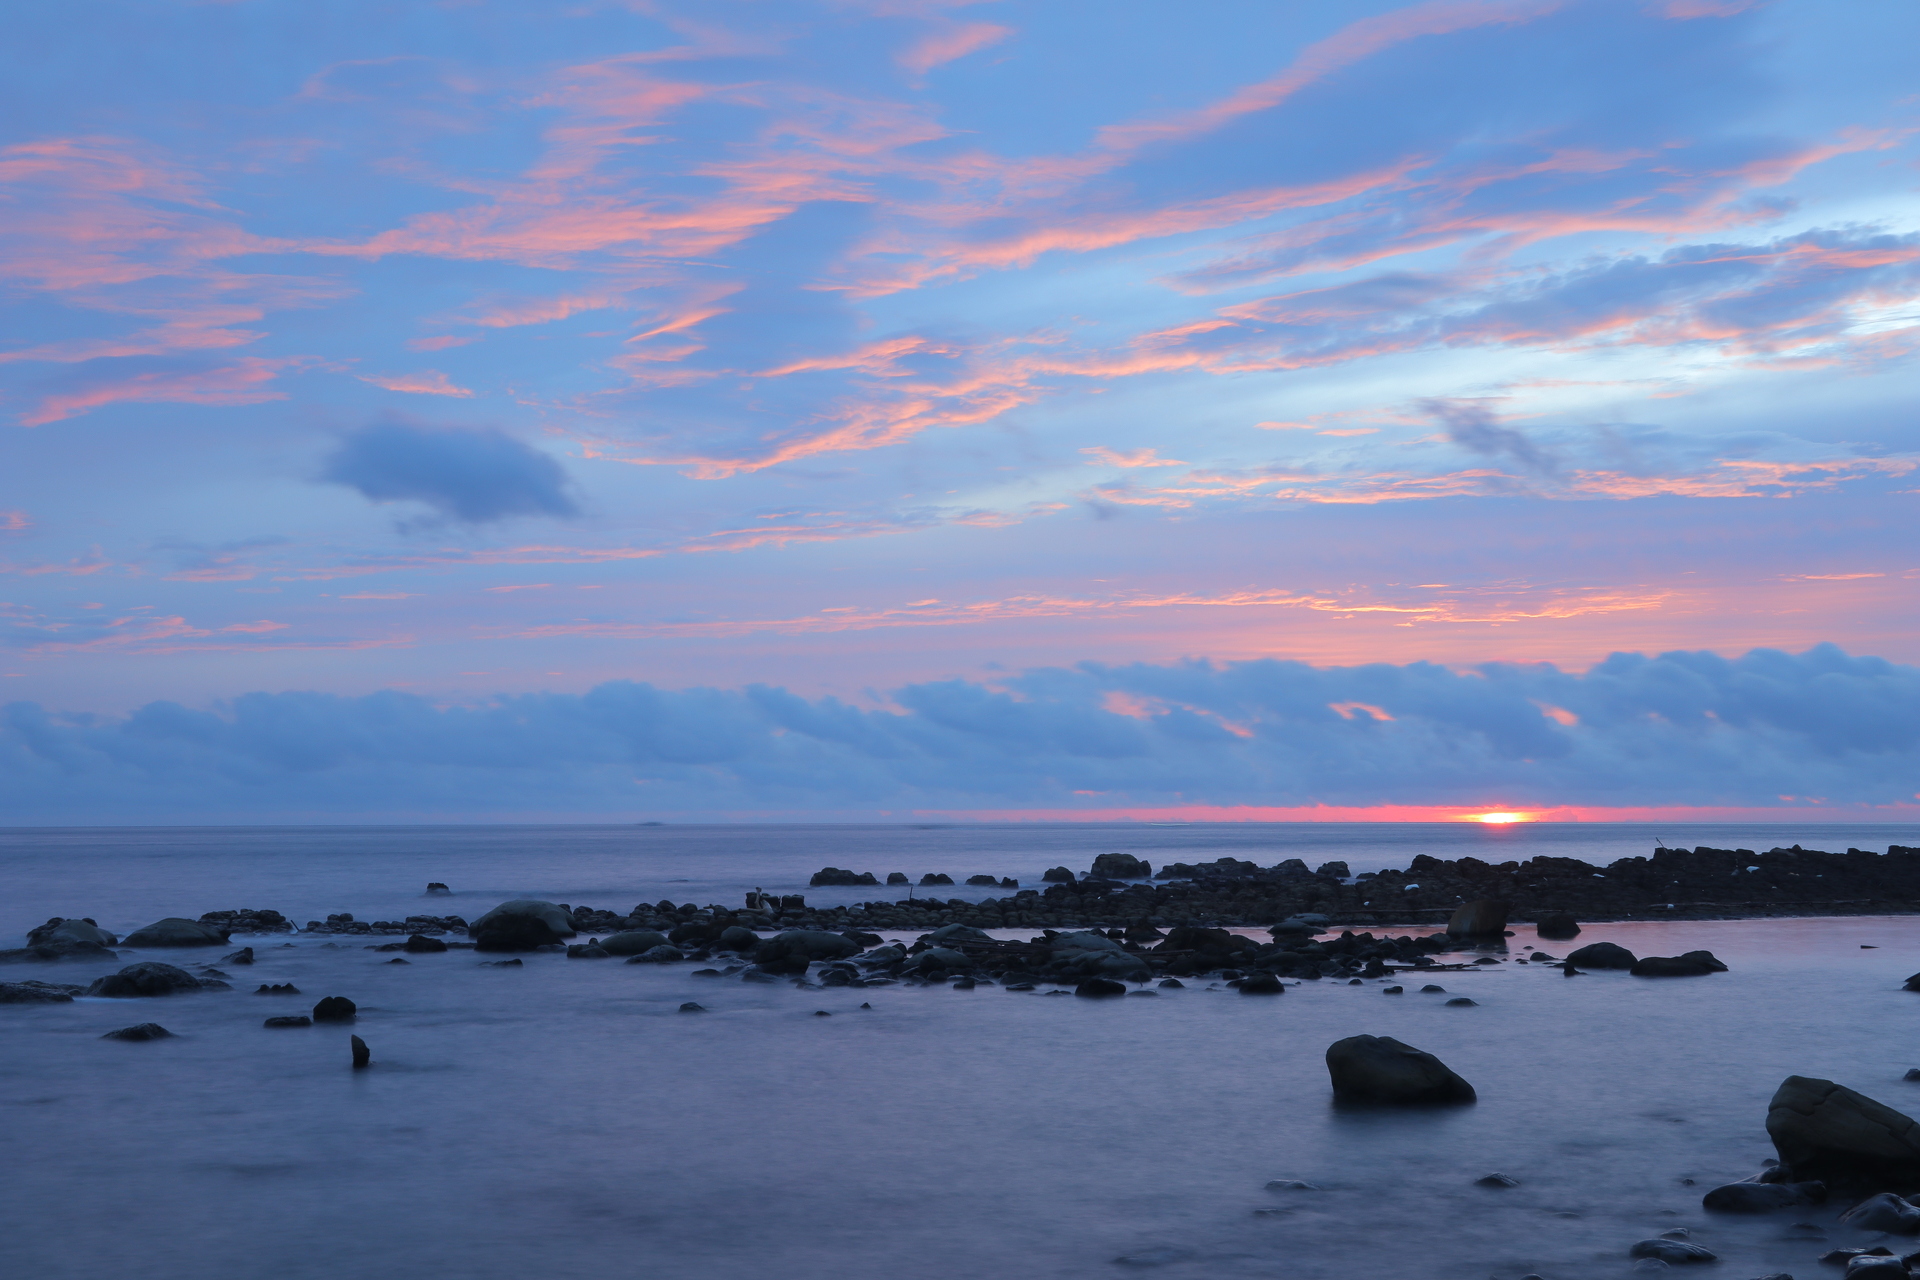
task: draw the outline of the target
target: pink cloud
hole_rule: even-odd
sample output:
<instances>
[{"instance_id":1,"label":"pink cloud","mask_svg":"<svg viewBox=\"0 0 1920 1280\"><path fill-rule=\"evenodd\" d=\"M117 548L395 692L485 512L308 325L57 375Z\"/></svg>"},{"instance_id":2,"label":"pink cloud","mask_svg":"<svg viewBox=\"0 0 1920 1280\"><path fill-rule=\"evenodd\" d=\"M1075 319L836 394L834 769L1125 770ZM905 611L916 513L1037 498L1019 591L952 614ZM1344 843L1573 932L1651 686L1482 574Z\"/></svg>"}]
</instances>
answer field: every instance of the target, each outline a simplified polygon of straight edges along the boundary
<instances>
[{"instance_id":1,"label":"pink cloud","mask_svg":"<svg viewBox=\"0 0 1920 1280\"><path fill-rule=\"evenodd\" d=\"M949 27L929 33L896 58L899 65L916 75L923 75L930 70L995 44L1012 34L1012 28L981 22Z\"/></svg>"},{"instance_id":2,"label":"pink cloud","mask_svg":"<svg viewBox=\"0 0 1920 1280\"><path fill-rule=\"evenodd\" d=\"M16 510L0 510L0 532L18 531L30 527L32 522L24 511Z\"/></svg>"},{"instance_id":3,"label":"pink cloud","mask_svg":"<svg viewBox=\"0 0 1920 1280\"><path fill-rule=\"evenodd\" d=\"M411 339L405 344L410 350L425 351L438 351L469 344L478 340L477 338L444 335Z\"/></svg>"},{"instance_id":4,"label":"pink cloud","mask_svg":"<svg viewBox=\"0 0 1920 1280\"><path fill-rule=\"evenodd\" d=\"M232 365L210 370L181 373L152 373L108 381L84 389L45 397L33 411L20 419L22 425L35 426L72 417L110 404L136 402L170 402L228 406L252 404L286 398L286 394L267 387L282 370L299 367L311 362L303 357L267 359L249 356Z\"/></svg>"},{"instance_id":5,"label":"pink cloud","mask_svg":"<svg viewBox=\"0 0 1920 1280\"><path fill-rule=\"evenodd\" d=\"M1179 460L1158 458L1155 448L1144 448L1131 451L1115 451L1102 446L1082 448L1080 452L1094 456L1096 462L1088 465L1106 465L1124 468L1150 468L1187 465Z\"/></svg>"},{"instance_id":6,"label":"pink cloud","mask_svg":"<svg viewBox=\"0 0 1920 1280\"><path fill-rule=\"evenodd\" d=\"M358 375L360 380L385 389L397 392L467 398L474 394L471 390L452 384L445 373L435 370L424 370L409 374L389 375Z\"/></svg>"}]
</instances>

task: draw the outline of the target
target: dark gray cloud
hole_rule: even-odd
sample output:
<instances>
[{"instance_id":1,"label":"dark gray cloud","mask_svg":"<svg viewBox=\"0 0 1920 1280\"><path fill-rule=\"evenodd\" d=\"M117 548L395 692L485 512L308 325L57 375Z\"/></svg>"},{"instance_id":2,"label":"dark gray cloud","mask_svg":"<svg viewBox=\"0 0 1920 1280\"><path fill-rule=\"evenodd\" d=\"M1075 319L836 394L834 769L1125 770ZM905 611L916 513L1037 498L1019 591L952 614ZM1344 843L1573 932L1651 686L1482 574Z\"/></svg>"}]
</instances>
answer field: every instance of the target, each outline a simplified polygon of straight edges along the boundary
<instances>
[{"instance_id":1,"label":"dark gray cloud","mask_svg":"<svg viewBox=\"0 0 1920 1280\"><path fill-rule=\"evenodd\" d=\"M1542 475L1553 475L1558 468L1556 459L1521 431L1499 425L1493 414L1482 406L1469 401L1438 399L1425 399L1417 402L1420 409L1440 420L1453 442L1481 456L1510 459L1526 470Z\"/></svg>"},{"instance_id":2,"label":"dark gray cloud","mask_svg":"<svg viewBox=\"0 0 1920 1280\"><path fill-rule=\"evenodd\" d=\"M353 488L374 502L413 501L427 505L446 520L476 524L526 516L568 517L579 513L568 491L566 474L554 459L494 427L435 427L393 417L344 435L339 448L327 459L320 479Z\"/></svg>"},{"instance_id":3,"label":"dark gray cloud","mask_svg":"<svg viewBox=\"0 0 1920 1280\"><path fill-rule=\"evenodd\" d=\"M669 690L621 680L579 694L504 694L482 705L449 707L398 691L353 698L311 693L248 694L215 711L155 702L123 718L54 714L27 702L0 708L0 801L20 823L326 815L340 817L649 812L681 815L931 808L1105 807L1131 804L1774 805L1781 796L1820 796L1832 805L1909 803L1920 771L1920 669L1821 646L1799 655L1761 649L1734 660L1707 653L1618 654L1581 675L1542 665L1488 665L1466 673L1425 663L1324 668L1274 660L1029 670L996 686L956 679L894 690L895 710L872 710L768 687Z\"/></svg>"}]
</instances>

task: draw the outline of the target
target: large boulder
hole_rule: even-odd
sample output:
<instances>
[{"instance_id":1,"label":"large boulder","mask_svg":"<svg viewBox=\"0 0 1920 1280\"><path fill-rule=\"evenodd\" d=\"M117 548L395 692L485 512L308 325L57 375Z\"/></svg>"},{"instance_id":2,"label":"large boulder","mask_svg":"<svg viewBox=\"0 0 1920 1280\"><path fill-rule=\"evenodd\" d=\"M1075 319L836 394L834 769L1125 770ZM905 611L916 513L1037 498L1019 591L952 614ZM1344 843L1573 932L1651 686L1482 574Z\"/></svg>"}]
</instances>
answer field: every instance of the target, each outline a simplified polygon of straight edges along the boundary
<instances>
[{"instance_id":1,"label":"large boulder","mask_svg":"<svg viewBox=\"0 0 1920 1280\"><path fill-rule=\"evenodd\" d=\"M1702 1202L1704 1208L1715 1212L1742 1214L1761 1214L1822 1203L1826 1200L1826 1186L1819 1182L1785 1183L1764 1183L1746 1180L1717 1187L1705 1194Z\"/></svg>"},{"instance_id":2,"label":"large boulder","mask_svg":"<svg viewBox=\"0 0 1920 1280\"><path fill-rule=\"evenodd\" d=\"M1057 866L1047 870L1042 877L1043 883L1072 883L1075 879L1075 875L1070 869L1063 866Z\"/></svg>"},{"instance_id":3,"label":"large boulder","mask_svg":"<svg viewBox=\"0 0 1920 1280\"><path fill-rule=\"evenodd\" d=\"M879 882L872 872L856 872L829 866L813 874L809 882L809 887L834 886L864 886L877 885Z\"/></svg>"},{"instance_id":4,"label":"large boulder","mask_svg":"<svg viewBox=\"0 0 1920 1280\"><path fill-rule=\"evenodd\" d=\"M112 947L118 943L117 935L101 928L90 918L63 918L55 917L31 930L26 937L29 946L53 942L81 943L101 947Z\"/></svg>"},{"instance_id":5,"label":"large boulder","mask_svg":"<svg viewBox=\"0 0 1920 1280\"><path fill-rule=\"evenodd\" d=\"M509 952L528 951L575 936L571 916L558 905L547 901L522 899L505 902L488 911L469 926L469 933L479 951Z\"/></svg>"},{"instance_id":6,"label":"large boulder","mask_svg":"<svg viewBox=\"0 0 1920 1280\"><path fill-rule=\"evenodd\" d=\"M1577 936L1581 929L1576 919L1572 914L1564 912L1553 912L1539 916L1536 922L1536 935L1542 938L1559 940L1570 939Z\"/></svg>"},{"instance_id":7,"label":"large boulder","mask_svg":"<svg viewBox=\"0 0 1920 1280\"><path fill-rule=\"evenodd\" d=\"M1841 1188L1908 1192L1920 1188L1920 1125L1906 1115L1829 1080L1790 1075L1770 1100L1766 1129L1793 1180L1819 1180Z\"/></svg>"},{"instance_id":8,"label":"large boulder","mask_svg":"<svg viewBox=\"0 0 1920 1280\"><path fill-rule=\"evenodd\" d=\"M54 984L31 980L16 982L0 982L0 1004L51 1003L71 1002L75 995L82 994L84 989L76 985Z\"/></svg>"},{"instance_id":9,"label":"large boulder","mask_svg":"<svg viewBox=\"0 0 1920 1280\"><path fill-rule=\"evenodd\" d=\"M155 997L204 989L201 980L181 969L159 962L140 962L98 979L90 985L85 995L101 997Z\"/></svg>"},{"instance_id":10,"label":"large boulder","mask_svg":"<svg viewBox=\"0 0 1920 1280\"><path fill-rule=\"evenodd\" d=\"M1476 1100L1474 1088L1433 1055L1389 1037L1358 1035L1336 1041L1325 1053L1336 1101L1404 1105L1467 1104Z\"/></svg>"},{"instance_id":11,"label":"large boulder","mask_svg":"<svg viewBox=\"0 0 1920 1280\"><path fill-rule=\"evenodd\" d=\"M1566 962L1578 968L1597 969L1631 969L1637 958L1630 950L1610 942L1595 942L1577 949L1567 956Z\"/></svg>"},{"instance_id":12,"label":"large boulder","mask_svg":"<svg viewBox=\"0 0 1920 1280\"><path fill-rule=\"evenodd\" d=\"M924 940L931 945L943 945L956 941L992 942L991 935L980 929L960 923L952 923L940 927L925 935Z\"/></svg>"},{"instance_id":13,"label":"large boulder","mask_svg":"<svg viewBox=\"0 0 1920 1280\"><path fill-rule=\"evenodd\" d=\"M908 967L918 972L940 971L947 972L966 972L974 969L974 962L963 953L946 947L934 946L913 956Z\"/></svg>"},{"instance_id":14,"label":"large boulder","mask_svg":"<svg viewBox=\"0 0 1920 1280\"><path fill-rule=\"evenodd\" d=\"M753 950L759 945L761 940L758 935L750 929L737 925L729 925L721 931L715 943L719 948L736 952L745 952Z\"/></svg>"},{"instance_id":15,"label":"large boulder","mask_svg":"<svg viewBox=\"0 0 1920 1280\"><path fill-rule=\"evenodd\" d=\"M663 933L647 928L616 933L600 939L600 948L611 955L620 956L633 956L640 955L656 947L670 944L670 939Z\"/></svg>"},{"instance_id":16,"label":"large boulder","mask_svg":"<svg viewBox=\"0 0 1920 1280\"><path fill-rule=\"evenodd\" d=\"M1099 854L1093 860L1090 874L1097 878L1122 879L1145 879L1151 876L1152 868L1150 863L1130 854L1117 852Z\"/></svg>"},{"instance_id":17,"label":"large boulder","mask_svg":"<svg viewBox=\"0 0 1920 1280\"><path fill-rule=\"evenodd\" d=\"M1071 959L1097 952L1125 952L1122 944L1096 931L1089 930L1060 934L1049 940L1055 959Z\"/></svg>"},{"instance_id":18,"label":"large boulder","mask_svg":"<svg viewBox=\"0 0 1920 1280\"><path fill-rule=\"evenodd\" d=\"M810 962L842 959L861 953L862 947L838 934L822 930L788 930L762 942L756 952L756 962L765 967L769 961L796 959Z\"/></svg>"},{"instance_id":19,"label":"large boulder","mask_svg":"<svg viewBox=\"0 0 1920 1280\"><path fill-rule=\"evenodd\" d=\"M1456 909L1449 921L1446 932L1452 937L1503 937L1511 903L1504 900L1482 899L1465 903Z\"/></svg>"},{"instance_id":20,"label":"large boulder","mask_svg":"<svg viewBox=\"0 0 1920 1280\"><path fill-rule=\"evenodd\" d=\"M228 932L215 926L181 918L174 917L163 919L135 931L123 939L123 945L131 947L187 947L228 945Z\"/></svg>"},{"instance_id":21,"label":"large boulder","mask_svg":"<svg viewBox=\"0 0 1920 1280\"><path fill-rule=\"evenodd\" d=\"M1702 976L1715 972L1724 972L1728 968L1708 951L1694 951L1675 957L1642 957L1630 966L1630 973L1635 976L1661 977Z\"/></svg>"},{"instance_id":22,"label":"large boulder","mask_svg":"<svg viewBox=\"0 0 1920 1280\"><path fill-rule=\"evenodd\" d=\"M1920 1234L1920 1210L1901 1197L1889 1192L1883 1192L1869 1197L1841 1215L1840 1221L1857 1230L1909 1235Z\"/></svg>"}]
</instances>

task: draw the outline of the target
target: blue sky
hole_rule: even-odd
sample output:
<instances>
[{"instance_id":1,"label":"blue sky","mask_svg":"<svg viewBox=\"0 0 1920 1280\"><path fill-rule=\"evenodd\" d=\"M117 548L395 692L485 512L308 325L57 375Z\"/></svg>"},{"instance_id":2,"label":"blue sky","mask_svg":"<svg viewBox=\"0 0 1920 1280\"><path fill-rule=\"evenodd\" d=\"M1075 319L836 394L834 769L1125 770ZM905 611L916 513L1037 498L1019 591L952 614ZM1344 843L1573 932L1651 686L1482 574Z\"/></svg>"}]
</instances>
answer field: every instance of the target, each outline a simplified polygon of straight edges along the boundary
<instances>
[{"instance_id":1,"label":"blue sky","mask_svg":"<svg viewBox=\"0 0 1920 1280\"><path fill-rule=\"evenodd\" d=\"M1910 806L1917 747L1897 733L1809 728L1820 680L1867 680L1892 707L1914 696L1915 339L1920 272L1911 6L1710 0L1436 0L1423 4L871 3L338 4L138 2L22 5L0 79L0 638L0 766L45 817L532 812L553 781L531 765L450 763L435 734L492 735L501 761L538 749L519 719L536 702L562 721L644 685L655 717L746 716L721 778L674 773L622 728L553 810L590 815L1460 806L1614 809ZM1515 766L1487 716L1377 701L1438 673L1494 708L1503 679L1590 682L1614 653L1645 654L1654 671L1731 672L1691 719L1636 703L1665 733L1648 773L1616 721L1533 711L1588 772ZM1061 697L1140 750L1125 770L1081 769L1077 736L1043 767L999 731L935 750L952 700L1027 706ZM1228 705L1208 682L1150 695L1104 672L1319 672L1327 700ZM759 689L913 743L951 771L848 763L849 743L771 718ZM297 706L362 745L311 767L277 764L257 717ZM1786 662L1807 706L1755 720L1740 683ZM378 729L393 707L434 733ZM1310 761L1279 743L1334 734ZM1200 746L1187 721L1238 726ZM1816 783L1781 780L1799 748Z\"/></svg>"}]
</instances>

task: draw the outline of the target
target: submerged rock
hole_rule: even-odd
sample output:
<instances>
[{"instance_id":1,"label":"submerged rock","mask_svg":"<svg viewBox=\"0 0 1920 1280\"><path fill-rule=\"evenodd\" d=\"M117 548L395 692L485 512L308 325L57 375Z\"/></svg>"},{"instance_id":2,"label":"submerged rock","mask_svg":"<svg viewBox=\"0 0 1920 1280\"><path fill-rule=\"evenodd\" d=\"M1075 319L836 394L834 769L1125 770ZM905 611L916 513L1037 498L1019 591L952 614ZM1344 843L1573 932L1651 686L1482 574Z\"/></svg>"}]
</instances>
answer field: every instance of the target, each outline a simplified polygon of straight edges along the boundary
<instances>
[{"instance_id":1,"label":"submerged rock","mask_svg":"<svg viewBox=\"0 0 1920 1280\"><path fill-rule=\"evenodd\" d=\"M1430 1053L1412 1047L1390 1037L1359 1035L1336 1041L1325 1054L1336 1100L1346 1102L1403 1105L1466 1104L1477 1100L1473 1087Z\"/></svg>"},{"instance_id":2,"label":"submerged rock","mask_svg":"<svg viewBox=\"0 0 1920 1280\"><path fill-rule=\"evenodd\" d=\"M408 937L403 948L410 953L439 953L448 951L448 945L440 939L416 933Z\"/></svg>"},{"instance_id":3,"label":"submerged rock","mask_svg":"<svg viewBox=\"0 0 1920 1280\"><path fill-rule=\"evenodd\" d=\"M107 1032L98 1038L125 1041L147 1041L165 1038L172 1038L173 1033L158 1024L147 1022Z\"/></svg>"},{"instance_id":4,"label":"submerged rock","mask_svg":"<svg viewBox=\"0 0 1920 1280\"><path fill-rule=\"evenodd\" d=\"M1796 1181L1820 1180L1831 1186L1867 1189L1909 1189L1920 1185L1920 1128L1910 1117L1832 1081L1791 1075L1781 1085L1770 1102L1765 1125L1785 1167Z\"/></svg>"},{"instance_id":5,"label":"submerged rock","mask_svg":"<svg viewBox=\"0 0 1920 1280\"><path fill-rule=\"evenodd\" d=\"M313 1025L312 1019L305 1015L294 1015L290 1016L277 1016L266 1018L262 1025L266 1028L285 1028L308 1027Z\"/></svg>"},{"instance_id":6,"label":"submerged rock","mask_svg":"<svg viewBox=\"0 0 1920 1280\"><path fill-rule=\"evenodd\" d=\"M1820 1182L1784 1183L1765 1183L1748 1180L1715 1187L1703 1196L1702 1205L1708 1210L1725 1213L1758 1214L1822 1203L1826 1198L1826 1185Z\"/></svg>"},{"instance_id":7,"label":"submerged rock","mask_svg":"<svg viewBox=\"0 0 1920 1280\"><path fill-rule=\"evenodd\" d=\"M1728 967L1707 951L1694 951L1675 957L1646 957L1636 960L1630 967L1630 973L1635 976L1661 977L1702 976L1715 972L1724 972Z\"/></svg>"},{"instance_id":8,"label":"submerged rock","mask_svg":"<svg viewBox=\"0 0 1920 1280\"><path fill-rule=\"evenodd\" d=\"M124 938L124 945L132 947L188 947L229 945L228 931L197 921L174 917L163 919L135 931Z\"/></svg>"},{"instance_id":9,"label":"submerged rock","mask_svg":"<svg viewBox=\"0 0 1920 1280\"><path fill-rule=\"evenodd\" d=\"M312 1017L315 1022L349 1022L357 1019L357 1005L347 997L329 996L318 1001L312 1010Z\"/></svg>"},{"instance_id":10,"label":"submerged rock","mask_svg":"<svg viewBox=\"0 0 1920 1280\"><path fill-rule=\"evenodd\" d=\"M576 935L571 916L556 904L540 900L520 899L502 903L472 922L468 930L479 951L504 952L531 951L541 946L555 944Z\"/></svg>"},{"instance_id":11,"label":"submerged rock","mask_svg":"<svg viewBox=\"0 0 1920 1280\"><path fill-rule=\"evenodd\" d=\"M1284 993L1285 987L1274 973L1258 972L1249 975L1241 980L1237 990L1243 995L1267 995Z\"/></svg>"},{"instance_id":12,"label":"submerged rock","mask_svg":"<svg viewBox=\"0 0 1920 1280\"><path fill-rule=\"evenodd\" d=\"M1920 1234L1920 1210L1899 1196L1889 1192L1883 1192L1865 1199L1842 1215L1840 1221L1856 1229L1896 1234Z\"/></svg>"},{"instance_id":13,"label":"submerged rock","mask_svg":"<svg viewBox=\"0 0 1920 1280\"><path fill-rule=\"evenodd\" d=\"M669 939L664 933L649 929L621 931L600 939L599 946L607 954L617 956L638 956L658 946L669 945Z\"/></svg>"},{"instance_id":14,"label":"submerged rock","mask_svg":"<svg viewBox=\"0 0 1920 1280\"><path fill-rule=\"evenodd\" d=\"M1652 1259L1672 1265L1708 1263L1717 1260L1717 1255L1701 1246L1684 1241L1662 1237L1642 1240L1634 1244L1629 1251L1630 1256L1637 1259Z\"/></svg>"},{"instance_id":15,"label":"submerged rock","mask_svg":"<svg viewBox=\"0 0 1920 1280\"><path fill-rule=\"evenodd\" d=\"M64 942L89 944L101 947L113 947L118 941L116 935L99 927L91 918L65 918L55 917L29 931L27 941L30 947L39 944Z\"/></svg>"},{"instance_id":16,"label":"submerged rock","mask_svg":"<svg viewBox=\"0 0 1920 1280\"><path fill-rule=\"evenodd\" d=\"M1595 969L1631 969L1638 959L1630 950L1610 942L1597 942L1575 949L1566 959L1567 965Z\"/></svg>"},{"instance_id":17,"label":"submerged rock","mask_svg":"<svg viewBox=\"0 0 1920 1280\"><path fill-rule=\"evenodd\" d=\"M1124 984L1103 978L1090 978L1078 984L1074 992L1077 997L1102 998L1125 995L1128 991Z\"/></svg>"},{"instance_id":18,"label":"submerged rock","mask_svg":"<svg viewBox=\"0 0 1920 1280\"><path fill-rule=\"evenodd\" d=\"M210 987L216 989L224 987L223 983L205 982L177 967L157 962L141 962L126 967L114 974L98 978L85 992L90 996L123 998L164 996L180 992L195 991Z\"/></svg>"},{"instance_id":19,"label":"submerged rock","mask_svg":"<svg viewBox=\"0 0 1920 1280\"><path fill-rule=\"evenodd\" d=\"M85 989L76 985L46 983L38 981L29 980L17 982L0 982L0 1004L57 1003L71 1002L76 995L82 994Z\"/></svg>"}]
</instances>

